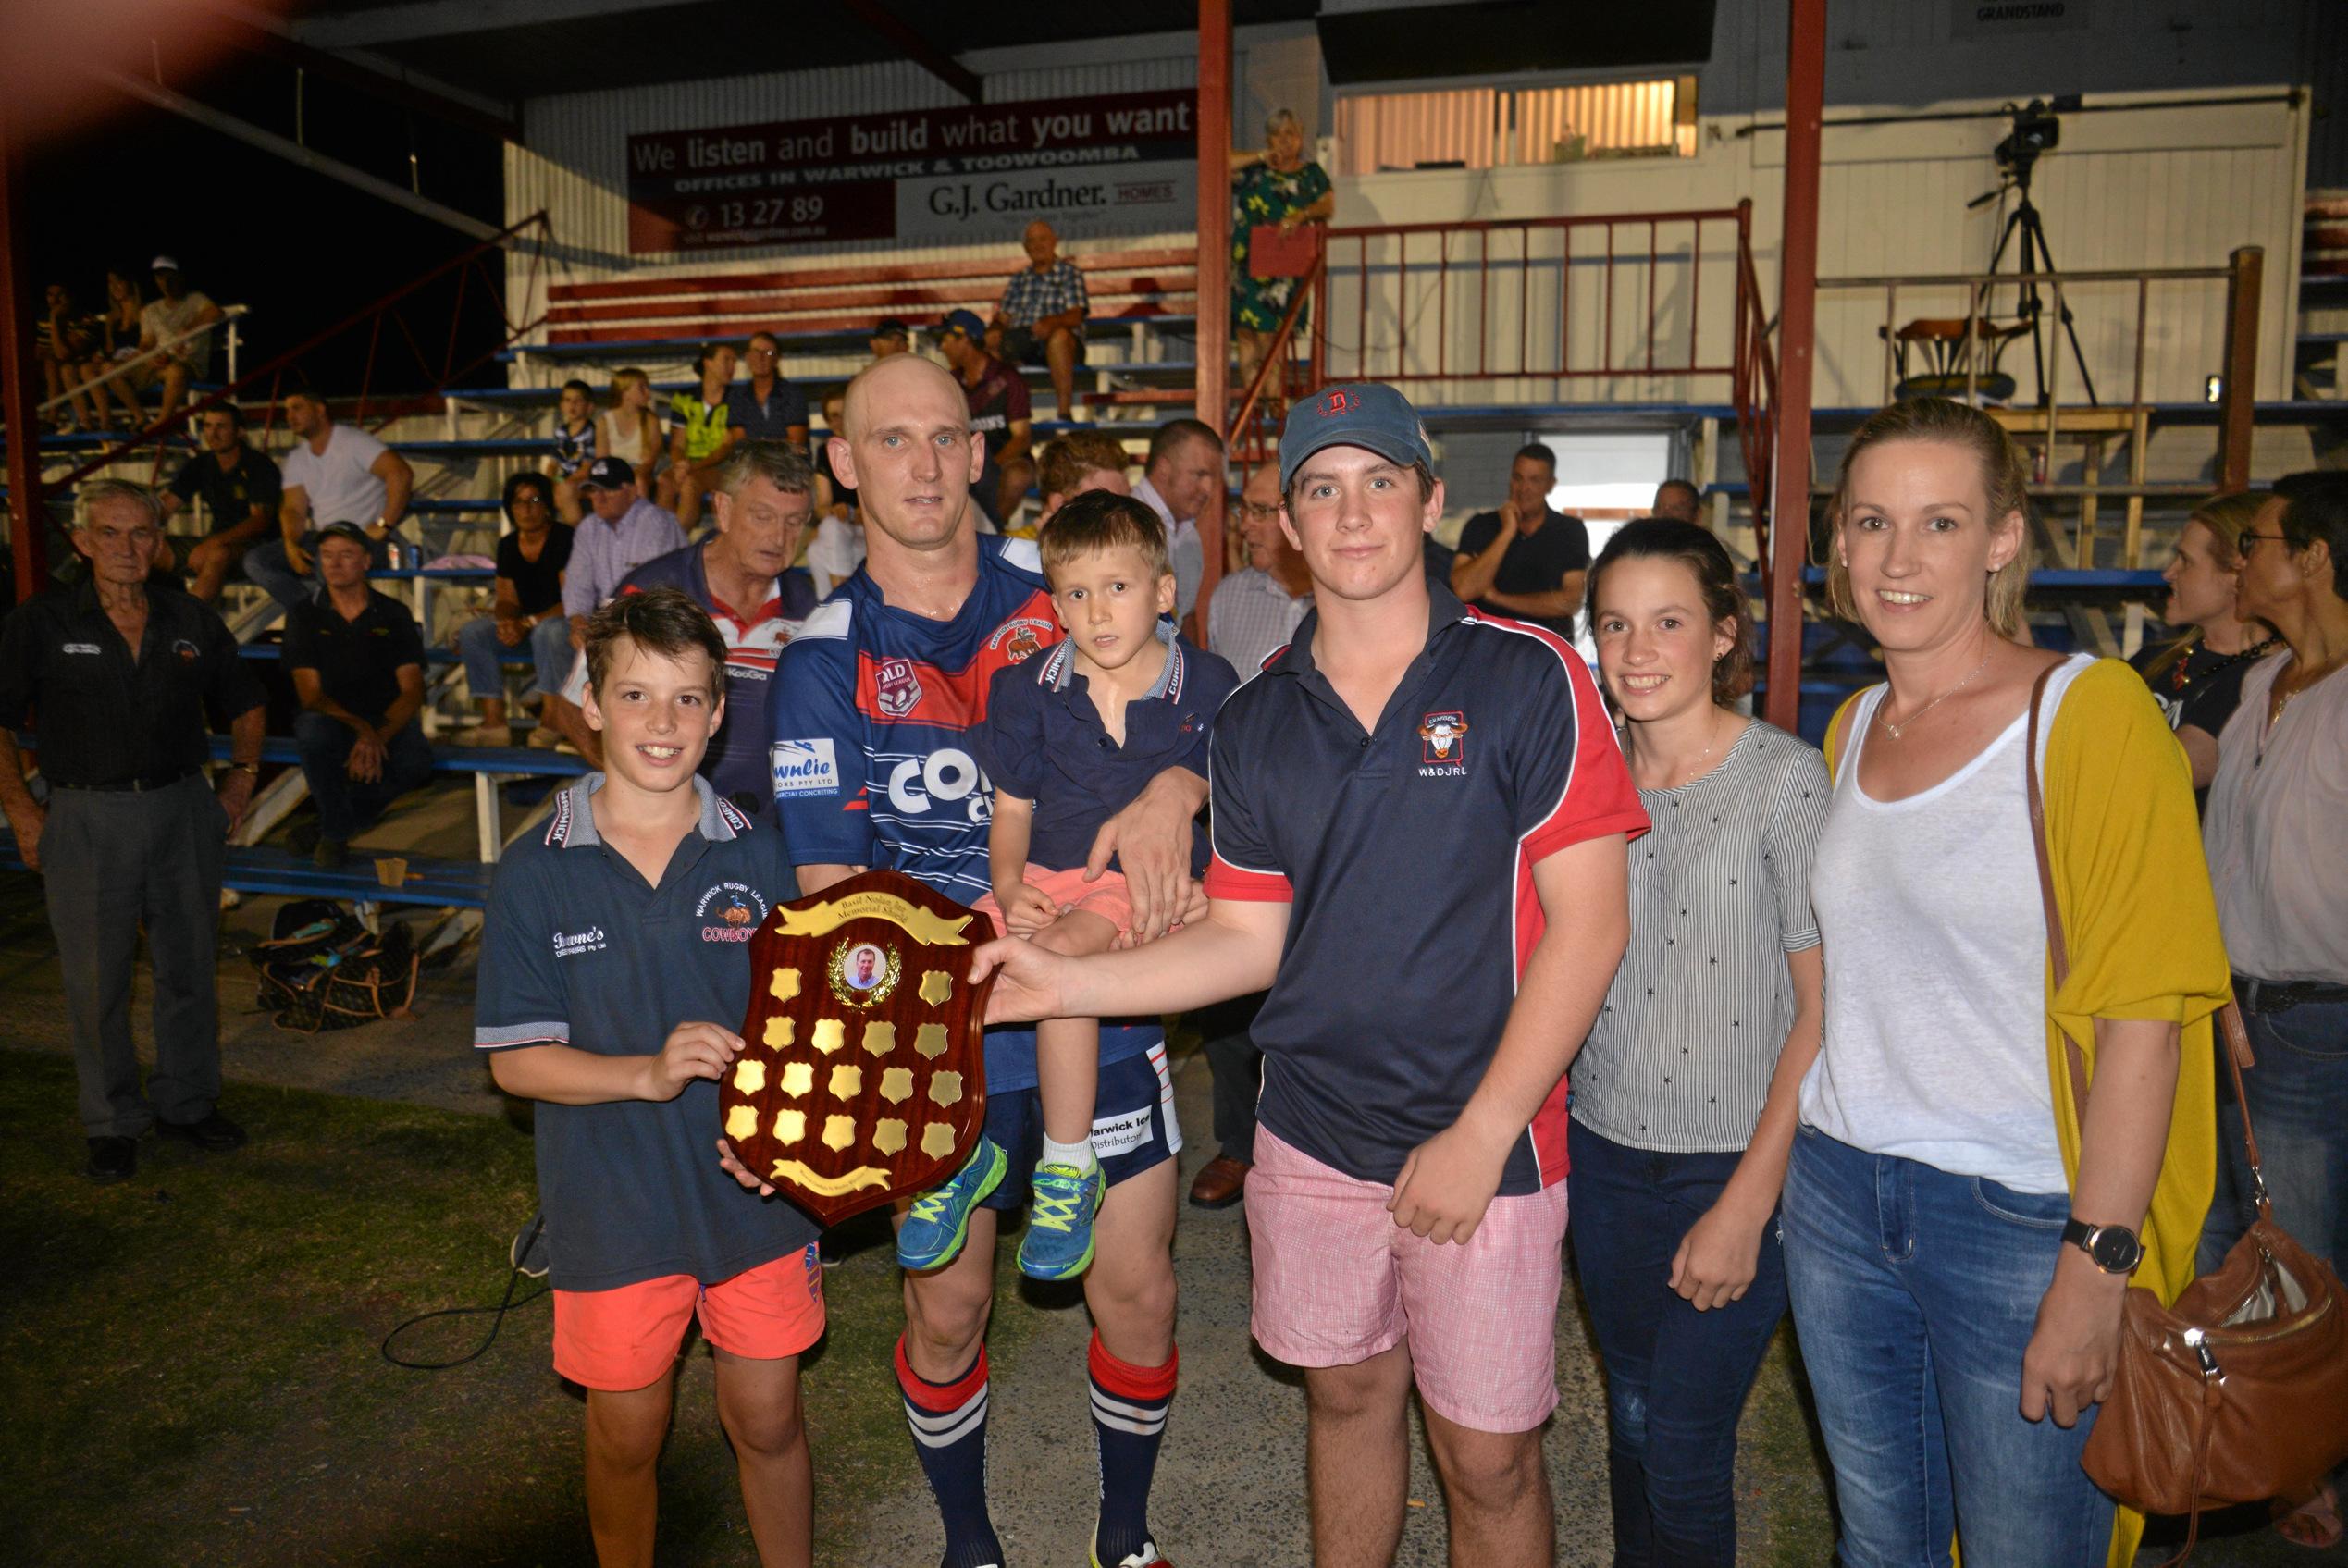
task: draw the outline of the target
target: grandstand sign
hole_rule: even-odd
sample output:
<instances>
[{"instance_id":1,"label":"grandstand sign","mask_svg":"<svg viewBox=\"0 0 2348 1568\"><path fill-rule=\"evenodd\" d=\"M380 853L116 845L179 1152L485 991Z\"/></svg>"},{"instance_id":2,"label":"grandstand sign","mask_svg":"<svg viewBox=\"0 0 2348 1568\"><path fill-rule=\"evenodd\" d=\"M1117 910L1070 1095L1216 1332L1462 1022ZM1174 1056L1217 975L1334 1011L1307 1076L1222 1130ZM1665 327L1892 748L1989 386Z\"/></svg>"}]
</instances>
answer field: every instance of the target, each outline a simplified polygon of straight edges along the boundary
<instances>
[{"instance_id":1,"label":"grandstand sign","mask_svg":"<svg viewBox=\"0 0 2348 1568\"><path fill-rule=\"evenodd\" d=\"M1181 90L1069 99L1041 100L630 136L627 146L630 251L636 254L845 241L959 243L1013 236L1032 218L1046 218L1067 238L1141 234L1192 228L1196 219L1196 93Z\"/></svg>"}]
</instances>

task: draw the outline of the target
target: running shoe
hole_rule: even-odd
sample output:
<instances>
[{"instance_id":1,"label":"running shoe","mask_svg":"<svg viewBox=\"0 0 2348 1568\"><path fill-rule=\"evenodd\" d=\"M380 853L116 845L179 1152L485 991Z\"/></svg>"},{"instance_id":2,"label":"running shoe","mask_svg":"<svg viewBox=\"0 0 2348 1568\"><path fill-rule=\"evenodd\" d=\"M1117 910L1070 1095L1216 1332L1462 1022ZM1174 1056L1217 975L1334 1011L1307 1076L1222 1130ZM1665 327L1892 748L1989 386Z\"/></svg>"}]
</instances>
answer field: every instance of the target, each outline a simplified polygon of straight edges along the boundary
<instances>
[{"instance_id":1,"label":"running shoe","mask_svg":"<svg viewBox=\"0 0 2348 1568\"><path fill-rule=\"evenodd\" d=\"M1121 1557L1114 1563L1104 1563L1098 1554L1096 1546L1087 1553L1092 1568L1174 1568L1171 1561L1161 1554L1153 1541L1145 1539L1140 1550Z\"/></svg>"},{"instance_id":2,"label":"running shoe","mask_svg":"<svg viewBox=\"0 0 2348 1568\"><path fill-rule=\"evenodd\" d=\"M1094 1221L1103 1199L1106 1180L1097 1163L1085 1173L1062 1163L1038 1165L1032 1179L1032 1205L1028 1228L1018 1253L1019 1266L1027 1276L1044 1280L1065 1279L1083 1273L1094 1256Z\"/></svg>"},{"instance_id":3,"label":"running shoe","mask_svg":"<svg viewBox=\"0 0 2348 1568\"><path fill-rule=\"evenodd\" d=\"M948 1265L965 1246L970 1212L996 1189L1008 1169L1007 1154L983 1133L969 1160L950 1180L916 1199L898 1231L896 1244L899 1266L913 1271L932 1270Z\"/></svg>"}]
</instances>

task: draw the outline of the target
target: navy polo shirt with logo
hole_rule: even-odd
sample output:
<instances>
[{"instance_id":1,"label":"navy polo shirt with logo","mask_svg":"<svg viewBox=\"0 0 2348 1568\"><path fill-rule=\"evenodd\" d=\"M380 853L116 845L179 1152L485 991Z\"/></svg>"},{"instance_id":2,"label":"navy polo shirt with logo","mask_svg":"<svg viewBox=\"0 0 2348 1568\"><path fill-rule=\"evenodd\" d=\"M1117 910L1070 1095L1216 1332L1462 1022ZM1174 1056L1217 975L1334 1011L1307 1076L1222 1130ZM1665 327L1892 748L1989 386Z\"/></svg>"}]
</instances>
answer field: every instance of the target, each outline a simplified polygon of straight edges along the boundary
<instances>
[{"instance_id":1,"label":"navy polo shirt with logo","mask_svg":"<svg viewBox=\"0 0 2348 1568\"><path fill-rule=\"evenodd\" d=\"M493 1051L557 1043L613 1057L657 1056L677 1024L702 1020L737 1031L747 1012L751 979L748 941L774 905L797 896L796 876L782 833L748 819L696 776L699 821L680 843L656 888L598 834L590 803L604 776L591 772L562 791L546 833L516 842L497 867L488 907L477 984L475 1046ZM717 1164L718 1084L695 1079L674 1101L569 1105L541 1101L534 1110L537 1170L555 1289L595 1291L679 1274L712 1284L809 1246L820 1232L812 1219L779 1197L762 1199L738 1186Z\"/></svg>"},{"instance_id":2,"label":"navy polo shirt with logo","mask_svg":"<svg viewBox=\"0 0 2348 1568\"><path fill-rule=\"evenodd\" d=\"M1543 858L1588 838L1644 833L1649 825L1588 665L1551 631L1468 610L1446 588L1435 587L1427 642L1398 685L1374 731L1366 734L1311 656L1317 613L1221 710L1211 740L1214 857L1205 882L1210 898L1288 901L1292 906L1279 970L1250 1033L1266 1058L1258 1122L1304 1153L1359 1180L1392 1184L1410 1151L1456 1121L1500 1044L1524 964L1545 928L1531 870ZM1566 1086L1562 1079L1507 1155L1499 1193L1532 1193L1566 1174Z\"/></svg>"},{"instance_id":3,"label":"navy polo shirt with logo","mask_svg":"<svg viewBox=\"0 0 2348 1568\"><path fill-rule=\"evenodd\" d=\"M986 720L976 734L978 760L993 783L1010 796L1033 803L1028 860L1056 871L1084 867L1100 826L1136 799L1157 774L1173 766L1206 773L1208 732L1214 716L1239 683L1230 663L1182 640L1161 620L1155 627L1167 654L1163 669L1146 695L1125 705L1123 745L1111 738L1088 689L1088 679L1074 670L1073 644L1064 639L1040 659L997 671L992 679ZM1195 835L1193 874L1205 870L1207 846L1203 828Z\"/></svg>"}]
</instances>

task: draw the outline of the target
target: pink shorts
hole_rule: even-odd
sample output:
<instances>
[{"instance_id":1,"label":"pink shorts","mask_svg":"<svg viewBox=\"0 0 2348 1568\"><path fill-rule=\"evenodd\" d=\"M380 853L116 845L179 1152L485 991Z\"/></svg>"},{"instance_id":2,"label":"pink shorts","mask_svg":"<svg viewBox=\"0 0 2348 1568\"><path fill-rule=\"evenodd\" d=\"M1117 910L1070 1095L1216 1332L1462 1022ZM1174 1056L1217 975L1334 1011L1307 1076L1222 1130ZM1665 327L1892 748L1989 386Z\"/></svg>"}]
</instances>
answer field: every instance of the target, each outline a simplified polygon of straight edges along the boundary
<instances>
[{"instance_id":1,"label":"pink shorts","mask_svg":"<svg viewBox=\"0 0 2348 1568\"><path fill-rule=\"evenodd\" d=\"M747 1359L780 1359L802 1353L822 1337L825 1326L822 1278L816 1244L812 1243L720 1282L705 1285L689 1275L666 1276L603 1290L553 1290L553 1362L558 1375L591 1389L625 1392L648 1386L665 1375L679 1354L688 1323L698 1315L704 1337L716 1348Z\"/></svg>"},{"instance_id":2,"label":"pink shorts","mask_svg":"<svg viewBox=\"0 0 2348 1568\"><path fill-rule=\"evenodd\" d=\"M1307 1155L1259 1126L1246 1194L1254 1274L1253 1333L1267 1354L1306 1368L1354 1364L1407 1340L1416 1385L1426 1405L1454 1424L1480 1431L1517 1433L1539 1426L1557 1403L1555 1335L1568 1201L1563 1181L1532 1194L1496 1197L1469 1242L1437 1244L1397 1226L1386 1208L1392 1188L1355 1179Z\"/></svg>"},{"instance_id":3,"label":"pink shorts","mask_svg":"<svg viewBox=\"0 0 2348 1568\"><path fill-rule=\"evenodd\" d=\"M1071 907L1107 919L1122 935L1131 929L1131 913L1127 883L1121 873L1111 870L1094 882L1085 882L1083 867L1058 871L1031 862L1024 867L1023 881L1041 889L1063 912ZM999 905L991 893L972 906L994 920L998 931L1008 934Z\"/></svg>"}]
</instances>

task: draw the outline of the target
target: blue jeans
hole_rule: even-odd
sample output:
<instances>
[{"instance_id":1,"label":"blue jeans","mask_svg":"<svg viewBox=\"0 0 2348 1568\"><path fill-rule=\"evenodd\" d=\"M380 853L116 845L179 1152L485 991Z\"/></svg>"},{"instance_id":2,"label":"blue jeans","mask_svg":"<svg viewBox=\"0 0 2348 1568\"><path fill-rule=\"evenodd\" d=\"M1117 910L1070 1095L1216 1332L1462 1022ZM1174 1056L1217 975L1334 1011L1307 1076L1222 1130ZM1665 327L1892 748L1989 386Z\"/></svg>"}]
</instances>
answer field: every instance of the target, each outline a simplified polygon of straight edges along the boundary
<instances>
[{"instance_id":1,"label":"blue jeans","mask_svg":"<svg viewBox=\"0 0 2348 1568\"><path fill-rule=\"evenodd\" d=\"M250 549L243 557L242 566L246 579L266 590L279 605L289 610L315 597L318 586L314 562L310 575L296 574L290 564L282 537L265 540ZM378 541L371 545L371 570L382 571L389 566L389 543ZM304 549L315 554L315 532L304 537Z\"/></svg>"},{"instance_id":2,"label":"blue jeans","mask_svg":"<svg viewBox=\"0 0 2348 1568\"><path fill-rule=\"evenodd\" d=\"M498 639L495 617L483 617L467 623L458 633L457 643L473 700L479 701L504 697L502 660L508 649ZM535 626L525 636L532 660L535 689L542 695L559 692L568 676L573 661L569 621L559 613Z\"/></svg>"},{"instance_id":3,"label":"blue jeans","mask_svg":"<svg viewBox=\"0 0 2348 1568\"><path fill-rule=\"evenodd\" d=\"M2255 1007L2257 982L2236 987L2256 1065L2243 1073L2261 1150L2264 1177L2279 1224L2337 1272L2348 1262L2348 1002L2310 1002L2285 1008ZM2213 1272L2255 1216L2240 1114L2221 1061L2218 1188L2197 1256L2200 1272Z\"/></svg>"},{"instance_id":4,"label":"blue jeans","mask_svg":"<svg viewBox=\"0 0 2348 1568\"><path fill-rule=\"evenodd\" d=\"M350 778L345 768L357 734L346 724L322 714L304 711L294 718L295 739L308 786L319 810L321 838L343 844L377 820L396 798L429 781L433 770L429 744L414 722L402 725L389 739L380 780L366 784Z\"/></svg>"},{"instance_id":5,"label":"blue jeans","mask_svg":"<svg viewBox=\"0 0 2348 1568\"><path fill-rule=\"evenodd\" d=\"M1662 1154L1625 1147L1575 1121L1568 1124L1574 1259L1606 1376L1610 1414L1610 1478L1617 1568L1732 1568L1736 1559L1733 1475L1738 1418L1786 1303L1784 1255L1774 1216L1763 1230L1755 1278L1741 1300L1700 1314L1668 1288L1673 1258L1687 1231L1717 1201L1741 1156L1734 1153Z\"/></svg>"},{"instance_id":6,"label":"blue jeans","mask_svg":"<svg viewBox=\"0 0 2348 1568\"><path fill-rule=\"evenodd\" d=\"M1949 1563L1952 1535L1960 1539L1966 1568L2065 1568L2103 1562L2116 1511L2079 1464L2095 1416L2091 1409L2070 1429L2020 1414L2021 1366L2042 1296L2052 1282L2070 1203L2067 1194L2024 1194L1987 1179L1952 1175L1914 1161L1863 1153L1805 1126L1797 1134L1782 1203L1786 1269L1795 1322L1835 1477L1842 1533L1837 1558L1843 1568L1921 1568Z\"/></svg>"}]
</instances>

